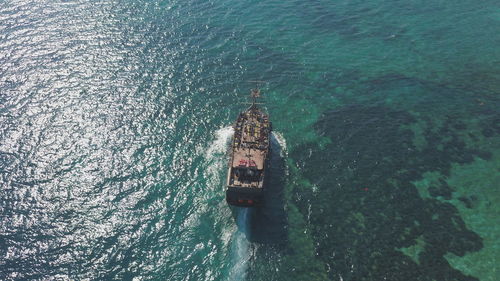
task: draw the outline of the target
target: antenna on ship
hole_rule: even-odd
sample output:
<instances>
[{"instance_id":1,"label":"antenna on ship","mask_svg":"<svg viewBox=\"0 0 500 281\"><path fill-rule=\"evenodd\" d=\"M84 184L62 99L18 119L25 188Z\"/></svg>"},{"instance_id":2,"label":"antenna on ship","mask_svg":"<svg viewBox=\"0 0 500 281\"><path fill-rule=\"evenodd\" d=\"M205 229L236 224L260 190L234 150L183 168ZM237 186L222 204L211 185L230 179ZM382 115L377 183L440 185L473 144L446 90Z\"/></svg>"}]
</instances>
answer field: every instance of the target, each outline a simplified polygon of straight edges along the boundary
<instances>
[{"instance_id":1,"label":"antenna on ship","mask_svg":"<svg viewBox=\"0 0 500 281\"><path fill-rule=\"evenodd\" d=\"M259 104L255 101L260 97L260 93L259 84L265 83L265 81L255 80L251 80L247 82L252 82L256 83L256 85L254 89L251 89L251 95L250 93L252 100L252 106L250 107L254 108L256 104Z\"/></svg>"},{"instance_id":2,"label":"antenna on ship","mask_svg":"<svg viewBox=\"0 0 500 281\"><path fill-rule=\"evenodd\" d=\"M260 89L256 88L257 89L252 89L251 91L252 103L252 107L254 107L256 103L256 99L260 97Z\"/></svg>"}]
</instances>

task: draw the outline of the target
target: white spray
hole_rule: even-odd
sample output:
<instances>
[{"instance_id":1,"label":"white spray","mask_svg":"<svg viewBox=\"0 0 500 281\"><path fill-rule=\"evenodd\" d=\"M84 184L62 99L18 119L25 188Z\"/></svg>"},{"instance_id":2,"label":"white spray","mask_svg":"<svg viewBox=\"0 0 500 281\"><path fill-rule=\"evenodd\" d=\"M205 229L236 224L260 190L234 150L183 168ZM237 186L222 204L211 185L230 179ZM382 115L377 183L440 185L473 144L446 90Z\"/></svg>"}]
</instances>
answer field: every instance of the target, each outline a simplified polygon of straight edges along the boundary
<instances>
[{"instance_id":1,"label":"white spray","mask_svg":"<svg viewBox=\"0 0 500 281\"><path fill-rule=\"evenodd\" d=\"M238 227L234 236L233 241L231 257L232 263L232 267L229 273L228 280L233 281L231 280L240 281L245 280L247 268L252 254L250 251L250 243L247 238L248 233L249 229L249 214L250 210L247 208L238 208L237 213L237 223Z\"/></svg>"}]
</instances>

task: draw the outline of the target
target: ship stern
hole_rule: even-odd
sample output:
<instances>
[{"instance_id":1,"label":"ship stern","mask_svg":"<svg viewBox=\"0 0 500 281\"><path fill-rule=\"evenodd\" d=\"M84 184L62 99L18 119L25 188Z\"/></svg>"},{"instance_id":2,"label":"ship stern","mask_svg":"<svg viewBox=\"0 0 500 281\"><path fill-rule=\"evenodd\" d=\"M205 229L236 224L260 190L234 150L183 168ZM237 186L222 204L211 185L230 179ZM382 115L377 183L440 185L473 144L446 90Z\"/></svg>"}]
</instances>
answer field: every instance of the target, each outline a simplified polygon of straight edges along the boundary
<instances>
[{"instance_id":1,"label":"ship stern","mask_svg":"<svg viewBox=\"0 0 500 281\"><path fill-rule=\"evenodd\" d=\"M235 206L244 207L248 207L259 206L263 204L263 200L264 198L262 189L229 186L226 190L226 200L228 204Z\"/></svg>"}]
</instances>

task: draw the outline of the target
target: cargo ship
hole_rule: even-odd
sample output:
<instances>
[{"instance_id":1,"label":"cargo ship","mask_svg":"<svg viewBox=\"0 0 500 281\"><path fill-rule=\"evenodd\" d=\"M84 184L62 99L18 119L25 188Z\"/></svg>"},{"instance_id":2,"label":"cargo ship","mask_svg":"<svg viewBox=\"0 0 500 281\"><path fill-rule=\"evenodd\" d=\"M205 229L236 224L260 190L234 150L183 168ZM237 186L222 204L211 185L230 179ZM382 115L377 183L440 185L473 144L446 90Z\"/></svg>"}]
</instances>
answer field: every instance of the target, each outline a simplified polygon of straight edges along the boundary
<instances>
[{"instance_id":1,"label":"cargo ship","mask_svg":"<svg viewBox=\"0 0 500 281\"><path fill-rule=\"evenodd\" d=\"M272 128L269 120L269 116L262 111L257 105L256 100L260 95L260 89L252 89L251 94L252 102L250 107L244 111L240 113L234 125L234 135L231 144L231 148L227 179L226 200L228 204L236 206L247 207L257 206L262 204L264 199L266 168L268 164L270 148L270 135Z\"/></svg>"}]
</instances>

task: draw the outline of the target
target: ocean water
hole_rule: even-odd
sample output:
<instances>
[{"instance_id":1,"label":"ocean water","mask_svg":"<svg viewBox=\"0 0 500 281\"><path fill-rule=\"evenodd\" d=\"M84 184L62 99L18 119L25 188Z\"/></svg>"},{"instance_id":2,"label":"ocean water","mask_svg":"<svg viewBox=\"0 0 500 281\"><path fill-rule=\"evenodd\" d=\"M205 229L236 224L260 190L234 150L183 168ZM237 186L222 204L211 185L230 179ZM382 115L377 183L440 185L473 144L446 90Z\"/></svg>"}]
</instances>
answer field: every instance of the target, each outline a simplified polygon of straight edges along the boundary
<instances>
[{"instance_id":1,"label":"ocean water","mask_svg":"<svg viewBox=\"0 0 500 281\"><path fill-rule=\"evenodd\" d=\"M309 1L191 0L101 0L97 1L47 0L0 0L0 280L440 280L499 281L500 153L500 3L496 0L475 1L313 0ZM263 106L270 114L274 129L270 177L265 206L258 209L229 208L224 200L224 182L232 121L244 107L252 80L262 80Z\"/></svg>"}]
</instances>

